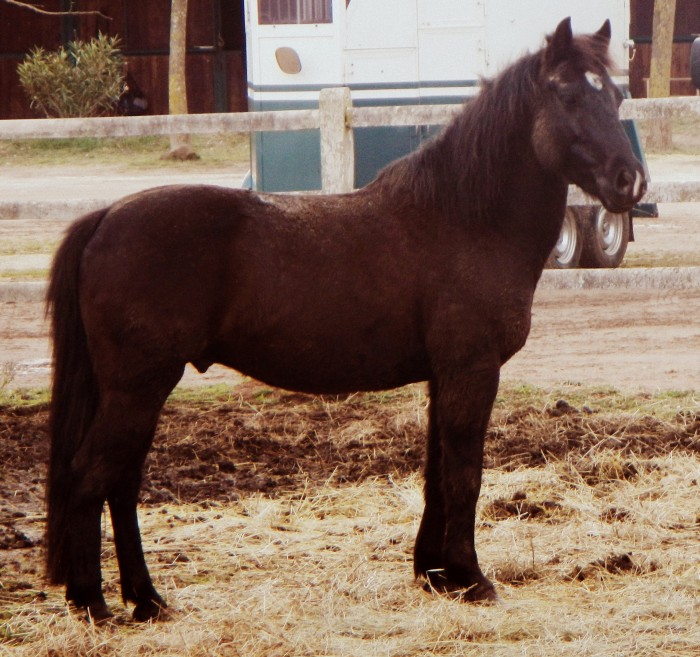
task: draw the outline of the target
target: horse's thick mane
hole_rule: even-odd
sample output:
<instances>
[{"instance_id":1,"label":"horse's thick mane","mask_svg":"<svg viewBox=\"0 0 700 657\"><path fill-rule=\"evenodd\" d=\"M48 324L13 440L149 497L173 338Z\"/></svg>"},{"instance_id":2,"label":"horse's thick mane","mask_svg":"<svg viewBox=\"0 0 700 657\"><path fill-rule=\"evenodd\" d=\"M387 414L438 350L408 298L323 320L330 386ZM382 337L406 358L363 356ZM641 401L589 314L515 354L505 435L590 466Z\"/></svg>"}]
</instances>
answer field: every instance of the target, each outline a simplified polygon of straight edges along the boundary
<instances>
[{"instance_id":1,"label":"horse's thick mane","mask_svg":"<svg viewBox=\"0 0 700 657\"><path fill-rule=\"evenodd\" d=\"M378 176L377 183L387 192L393 189L410 194L414 203L420 207L432 209L471 223L492 222L496 203L502 196L511 169L528 150L535 109L540 93L540 72L545 60L546 49L525 55L492 80L482 80L481 91L475 99L466 102L463 111L436 137L414 153L387 166ZM577 70L601 72L610 66L606 46L594 34L574 38L570 59L565 64Z\"/></svg>"}]
</instances>

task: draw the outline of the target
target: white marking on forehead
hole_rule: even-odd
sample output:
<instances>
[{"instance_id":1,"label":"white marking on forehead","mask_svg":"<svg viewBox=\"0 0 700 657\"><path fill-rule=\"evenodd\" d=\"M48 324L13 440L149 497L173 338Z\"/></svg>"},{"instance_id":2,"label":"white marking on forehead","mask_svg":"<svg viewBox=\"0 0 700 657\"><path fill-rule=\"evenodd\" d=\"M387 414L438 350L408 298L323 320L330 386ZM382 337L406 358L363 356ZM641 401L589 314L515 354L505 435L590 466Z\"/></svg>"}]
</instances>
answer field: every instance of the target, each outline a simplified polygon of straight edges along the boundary
<instances>
[{"instance_id":1,"label":"white marking on forehead","mask_svg":"<svg viewBox=\"0 0 700 657\"><path fill-rule=\"evenodd\" d=\"M597 74L590 71L585 72L585 77L588 83L595 89L599 91L603 89L603 81L600 75Z\"/></svg>"}]
</instances>

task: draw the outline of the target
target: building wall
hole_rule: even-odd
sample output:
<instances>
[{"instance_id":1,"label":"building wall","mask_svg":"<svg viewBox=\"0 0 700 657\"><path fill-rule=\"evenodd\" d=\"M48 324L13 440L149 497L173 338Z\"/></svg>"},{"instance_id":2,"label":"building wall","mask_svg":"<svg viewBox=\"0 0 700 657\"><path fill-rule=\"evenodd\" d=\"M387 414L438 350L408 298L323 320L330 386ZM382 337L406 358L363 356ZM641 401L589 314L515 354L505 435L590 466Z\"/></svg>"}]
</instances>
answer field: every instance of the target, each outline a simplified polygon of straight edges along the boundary
<instances>
[{"instance_id":1,"label":"building wall","mask_svg":"<svg viewBox=\"0 0 700 657\"><path fill-rule=\"evenodd\" d=\"M168 65L170 0L81 0L74 3L80 11L98 9L110 19L93 15L69 17L46 16L0 2L0 118L30 118L39 115L29 108L29 103L19 83L15 67L35 45L52 51L72 38L88 40L100 32L112 36L119 36L129 72L144 93L149 103L148 113L163 114L168 112ZM243 0L189 0L188 12L187 65L189 112L196 113L222 111L244 111L247 107L244 45ZM45 9L59 11L66 0L43 0L42 5Z\"/></svg>"},{"instance_id":2,"label":"building wall","mask_svg":"<svg viewBox=\"0 0 700 657\"><path fill-rule=\"evenodd\" d=\"M695 95L695 90L690 80L690 49L694 37L700 34L700 0L676 0L676 15L675 19L673 57L671 76L671 95ZM650 68L653 13L653 0L631 0L631 14L630 35L637 45L634 57L630 63L630 90L633 97L647 97L647 84Z\"/></svg>"},{"instance_id":3,"label":"building wall","mask_svg":"<svg viewBox=\"0 0 700 657\"><path fill-rule=\"evenodd\" d=\"M16 66L30 49L38 45L52 51L71 38L89 39L101 32L120 36L129 71L149 101L149 113L163 114L168 112L167 84L170 0L77 0L73 5L82 10L98 9L112 20L94 16L68 17L46 16L0 2L0 119L37 117L17 80ZM187 69L189 110L193 113L220 111L243 111L247 108L243 0L189 0ZM695 94L689 76L689 52L694 34L700 34L700 0L677 0L672 85L672 94ZM633 97L645 97L651 50L653 0L631 0L631 19L630 34L637 44L635 55L630 64L630 86ZM61 11L69 0L43 0L41 4L47 10Z\"/></svg>"}]
</instances>

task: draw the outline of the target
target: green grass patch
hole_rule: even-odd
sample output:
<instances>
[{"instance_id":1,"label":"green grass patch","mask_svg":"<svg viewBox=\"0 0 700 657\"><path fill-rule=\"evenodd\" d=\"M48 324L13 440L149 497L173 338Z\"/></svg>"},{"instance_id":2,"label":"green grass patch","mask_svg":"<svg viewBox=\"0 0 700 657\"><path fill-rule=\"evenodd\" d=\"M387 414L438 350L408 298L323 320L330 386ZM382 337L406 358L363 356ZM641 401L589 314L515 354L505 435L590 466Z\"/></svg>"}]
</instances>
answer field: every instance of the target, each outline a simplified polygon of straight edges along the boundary
<instances>
[{"instance_id":1,"label":"green grass patch","mask_svg":"<svg viewBox=\"0 0 700 657\"><path fill-rule=\"evenodd\" d=\"M572 406L579 408L587 408L594 412L618 413L636 413L666 418L674 417L685 410L698 408L700 400L696 391L660 391L652 393L642 392L629 393L605 386L585 386L574 383L568 385L545 389L525 383L503 383L500 388L495 405L496 410L515 410L531 408L543 409L555 406L558 400L564 400Z\"/></svg>"},{"instance_id":2,"label":"green grass patch","mask_svg":"<svg viewBox=\"0 0 700 657\"><path fill-rule=\"evenodd\" d=\"M56 239L49 240L23 239L14 240L10 238L3 241L0 245L0 256L26 255L45 254L52 254L60 243L60 241Z\"/></svg>"},{"instance_id":3,"label":"green grass patch","mask_svg":"<svg viewBox=\"0 0 700 657\"><path fill-rule=\"evenodd\" d=\"M191 403L197 405L209 403L215 404L226 403L230 402L236 398L236 387L226 384L217 384L199 387L176 387L171 393L168 399L168 403L179 404L187 404Z\"/></svg>"},{"instance_id":4,"label":"green grass patch","mask_svg":"<svg viewBox=\"0 0 700 657\"><path fill-rule=\"evenodd\" d=\"M577 408L587 408L594 412L617 413L631 413L668 418L677 417L679 413L696 410L700 405L700 397L698 391L670 390L651 393L643 392L629 393L605 386L584 386L573 383L552 388L543 388L526 383L501 383L493 410L505 410L544 409L554 407L560 399ZM208 386L176 387L168 399L169 404L194 406L244 403L265 406L288 405L300 402L298 394L251 381L243 384L244 388L222 383ZM359 399L368 405L390 406L394 404L400 405L410 401L427 408L427 392L425 384L415 384L388 391L322 397L342 402L346 398ZM0 372L0 405L6 406L40 404L48 400L49 392L47 388L27 389L12 389L10 385L13 378L10 365Z\"/></svg>"},{"instance_id":5,"label":"green grass patch","mask_svg":"<svg viewBox=\"0 0 700 657\"><path fill-rule=\"evenodd\" d=\"M82 166L94 161L131 168L166 167L176 167L205 168L209 166L222 166L234 163L247 163L250 158L249 138L246 133L211 135L192 135L191 140L193 150L200 156L199 160L183 162L159 159L169 148L169 138L165 136L110 138L96 138L86 137L66 139L48 139L0 141L0 164L22 166L64 166L69 165Z\"/></svg>"},{"instance_id":6,"label":"green grass patch","mask_svg":"<svg viewBox=\"0 0 700 657\"><path fill-rule=\"evenodd\" d=\"M635 413L670 418L685 410L699 408L700 402L697 392L680 390L660 391L652 393L642 392L629 393L605 386L586 386L573 383L552 388L543 388L526 383L509 382L501 384L494 406L495 410L544 409L555 406L558 400L564 400L574 407L590 409L595 412L607 412ZM297 394L250 381L246 386L245 395L241 395L238 387L225 384L199 387L177 387L168 399L169 403L198 405L205 404L235 403L243 397L247 402L267 406L277 404L294 404L299 399ZM368 405L390 406L411 400L427 408L427 387L423 384L415 384L392 390L351 394L353 400L361 399ZM340 395L331 397L340 401L348 396Z\"/></svg>"},{"instance_id":7,"label":"green grass patch","mask_svg":"<svg viewBox=\"0 0 700 657\"><path fill-rule=\"evenodd\" d=\"M627 268L656 267L687 267L700 265L700 255L694 252L664 253L659 253L648 251L639 251L626 254L621 267Z\"/></svg>"},{"instance_id":8,"label":"green grass patch","mask_svg":"<svg viewBox=\"0 0 700 657\"><path fill-rule=\"evenodd\" d=\"M2 385L2 380L0 380L0 407L5 408L24 408L34 406L39 406L47 404L50 399L50 390L47 388L21 388L13 389Z\"/></svg>"},{"instance_id":9,"label":"green grass patch","mask_svg":"<svg viewBox=\"0 0 700 657\"><path fill-rule=\"evenodd\" d=\"M0 271L0 282L16 282L39 281L48 279L49 270L44 268L37 268L35 269L23 269L17 270L11 269Z\"/></svg>"}]
</instances>

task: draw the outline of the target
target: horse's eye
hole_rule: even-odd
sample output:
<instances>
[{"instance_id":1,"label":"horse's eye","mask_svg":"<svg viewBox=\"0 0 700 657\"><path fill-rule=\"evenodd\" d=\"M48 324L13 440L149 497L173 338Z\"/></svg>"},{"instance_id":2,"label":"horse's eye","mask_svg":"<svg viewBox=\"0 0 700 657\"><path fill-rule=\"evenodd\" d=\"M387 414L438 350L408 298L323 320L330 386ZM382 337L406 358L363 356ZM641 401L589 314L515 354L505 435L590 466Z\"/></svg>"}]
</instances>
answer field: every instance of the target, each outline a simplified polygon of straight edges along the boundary
<instances>
[{"instance_id":1,"label":"horse's eye","mask_svg":"<svg viewBox=\"0 0 700 657\"><path fill-rule=\"evenodd\" d=\"M566 84L558 86L557 91L558 96L564 105L568 108L576 108L580 103L580 94L574 85Z\"/></svg>"}]
</instances>

